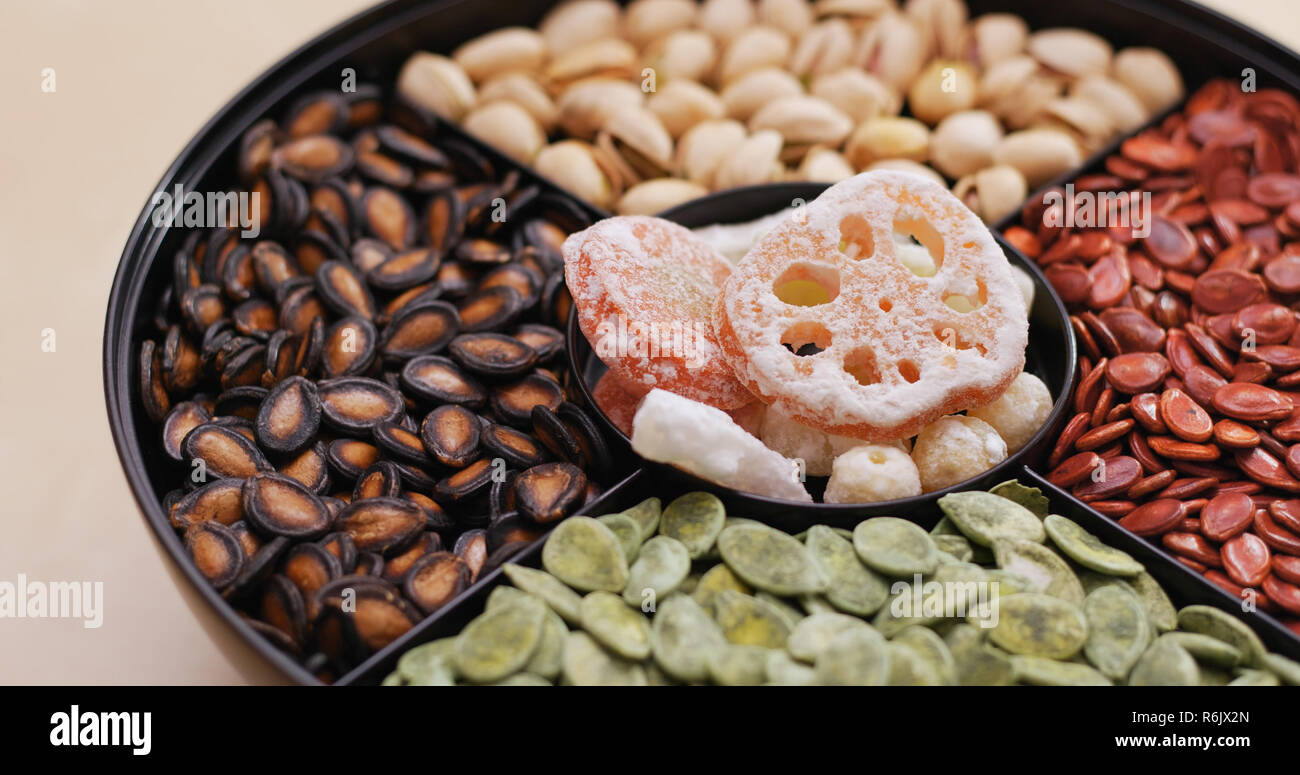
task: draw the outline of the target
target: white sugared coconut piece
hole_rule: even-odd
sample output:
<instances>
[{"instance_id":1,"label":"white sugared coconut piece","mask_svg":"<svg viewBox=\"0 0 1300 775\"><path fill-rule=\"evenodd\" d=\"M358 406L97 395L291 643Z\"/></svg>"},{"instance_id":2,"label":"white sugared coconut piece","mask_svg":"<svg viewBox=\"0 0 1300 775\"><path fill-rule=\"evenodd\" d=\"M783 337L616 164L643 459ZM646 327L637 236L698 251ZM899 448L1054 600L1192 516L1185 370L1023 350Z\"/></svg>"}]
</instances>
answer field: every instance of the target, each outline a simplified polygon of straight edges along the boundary
<instances>
[{"instance_id":1,"label":"white sugared coconut piece","mask_svg":"<svg viewBox=\"0 0 1300 775\"><path fill-rule=\"evenodd\" d=\"M672 464L703 478L741 491L799 502L811 502L812 498L799 480L797 463L770 449L740 426L721 410L660 389L655 389L647 394L633 419L632 448L640 455L654 461Z\"/></svg>"},{"instance_id":2,"label":"white sugared coconut piece","mask_svg":"<svg viewBox=\"0 0 1300 775\"><path fill-rule=\"evenodd\" d=\"M804 461L806 474L813 476L829 476L835 456L864 443L860 440L831 434L799 423L775 407L769 407L764 416L759 437L766 446L786 457Z\"/></svg>"},{"instance_id":3,"label":"white sugared coconut piece","mask_svg":"<svg viewBox=\"0 0 1300 775\"><path fill-rule=\"evenodd\" d=\"M885 501L920 495L922 490L918 469L910 456L895 445L863 445L854 447L835 459L823 500L827 503L864 503Z\"/></svg>"}]
</instances>

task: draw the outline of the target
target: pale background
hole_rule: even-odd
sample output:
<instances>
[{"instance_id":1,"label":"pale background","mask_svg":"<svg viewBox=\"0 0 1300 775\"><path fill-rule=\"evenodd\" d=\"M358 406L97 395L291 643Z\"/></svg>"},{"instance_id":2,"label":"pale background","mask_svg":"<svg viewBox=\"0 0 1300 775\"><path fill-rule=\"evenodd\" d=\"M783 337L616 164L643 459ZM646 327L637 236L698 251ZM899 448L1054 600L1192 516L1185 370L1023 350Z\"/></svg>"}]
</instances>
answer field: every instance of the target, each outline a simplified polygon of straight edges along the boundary
<instances>
[{"instance_id":1,"label":"pale background","mask_svg":"<svg viewBox=\"0 0 1300 775\"><path fill-rule=\"evenodd\" d=\"M193 133L243 85L301 43L370 4L367 0L0 0L0 321L0 499L0 581L14 581L20 572L35 580L104 581L104 626L89 631L79 621L0 619L0 683L241 683L279 680L258 658L219 649L217 640L234 640L221 628L206 629L190 609L169 561L159 554L128 490L108 429L101 375L102 330L109 288L125 239L154 185ZM1300 50L1300 17L1293 0L1212 0L1208 2ZM57 92L41 93L41 70L55 68ZM41 330L55 329L57 352L41 352Z\"/></svg>"}]
</instances>

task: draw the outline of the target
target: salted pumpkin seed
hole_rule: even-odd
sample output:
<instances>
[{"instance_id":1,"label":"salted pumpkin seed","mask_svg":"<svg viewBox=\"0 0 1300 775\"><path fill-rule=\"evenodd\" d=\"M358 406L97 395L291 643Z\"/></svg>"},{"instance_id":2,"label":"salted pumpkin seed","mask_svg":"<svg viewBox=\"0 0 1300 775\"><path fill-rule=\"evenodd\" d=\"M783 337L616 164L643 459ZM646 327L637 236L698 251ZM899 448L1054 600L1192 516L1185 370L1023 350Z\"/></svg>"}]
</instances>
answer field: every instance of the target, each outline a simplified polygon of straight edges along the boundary
<instances>
[{"instance_id":1,"label":"salted pumpkin seed","mask_svg":"<svg viewBox=\"0 0 1300 775\"><path fill-rule=\"evenodd\" d=\"M1150 642L1153 634L1140 601L1134 593L1117 586L1103 586L1088 594L1084 601L1083 610L1088 623L1088 638L1084 647L1084 654L1088 661L1110 680L1121 680L1127 676Z\"/></svg>"},{"instance_id":2,"label":"salted pumpkin seed","mask_svg":"<svg viewBox=\"0 0 1300 775\"><path fill-rule=\"evenodd\" d=\"M667 596L658 604L651 630L651 642L655 663L673 678L686 682L698 682L708 679L709 654L713 651L726 647L727 641L722 631L704 608L689 597L681 594Z\"/></svg>"},{"instance_id":3,"label":"salted pumpkin seed","mask_svg":"<svg viewBox=\"0 0 1300 775\"><path fill-rule=\"evenodd\" d=\"M559 677L563 668L563 653L569 632L562 618L552 610L548 609L544 620L542 637L535 653L525 668L525 673L537 676L549 682Z\"/></svg>"},{"instance_id":4,"label":"salted pumpkin seed","mask_svg":"<svg viewBox=\"0 0 1300 775\"><path fill-rule=\"evenodd\" d=\"M1132 576L1144 571L1143 566L1126 553L1102 543L1097 537L1069 519L1058 515L1048 515L1044 520L1045 531L1055 545L1068 557L1084 567L1103 573L1122 576Z\"/></svg>"},{"instance_id":5,"label":"salted pumpkin seed","mask_svg":"<svg viewBox=\"0 0 1300 775\"><path fill-rule=\"evenodd\" d=\"M728 642L739 645L752 645L770 648L784 648L792 626L782 611L765 601L727 589L720 592L714 602L714 616Z\"/></svg>"},{"instance_id":6,"label":"salted pumpkin seed","mask_svg":"<svg viewBox=\"0 0 1300 775\"><path fill-rule=\"evenodd\" d=\"M1079 607L1059 598L1039 593L1021 593L1000 597L998 605L998 623L989 630L989 638L996 645L1013 654L1045 657L1055 659L1068 659L1080 651L1087 640L1088 624L1083 612Z\"/></svg>"},{"instance_id":7,"label":"salted pumpkin seed","mask_svg":"<svg viewBox=\"0 0 1300 775\"><path fill-rule=\"evenodd\" d=\"M453 652L458 673L468 680L481 683L500 680L522 669L532 658L542 639L546 608L540 600L533 598L521 598L486 612L469 623L456 639Z\"/></svg>"},{"instance_id":8,"label":"salted pumpkin seed","mask_svg":"<svg viewBox=\"0 0 1300 775\"><path fill-rule=\"evenodd\" d=\"M1045 686L1109 686L1113 683L1103 674L1088 665L1075 662L1066 662L1038 657L1017 655L1011 657L1011 664L1017 680L1027 684Z\"/></svg>"},{"instance_id":9,"label":"salted pumpkin seed","mask_svg":"<svg viewBox=\"0 0 1300 775\"><path fill-rule=\"evenodd\" d=\"M514 337L491 332L463 334L452 339L448 345L448 352L453 359L469 372L491 379L503 379L523 376L538 362L538 353L528 345Z\"/></svg>"},{"instance_id":10,"label":"salted pumpkin seed","mask_svg":"<svg viewBox=\"0 0 1300 775\"><path fill-rule=\"evenodd\" d=\"M1230 669L1237 667L1242 661L1241 651L1229 643L1201 633L1185 632L1168 632L1159 638L1172 640L1184 648L1199 663Z\"/></svg>"},{"instance_id":11,"label":"salted pumpkin seed","mask_svg":"<svg viewBox=\"0 0 1300 775\"><path fill-rule=\"evenodd\" d=\"M455 637L446 637L413 648L405 652L398 660L396 673L403 679L406 685L423 686L439 686L454 685L457 676L454 655Z\"/></svg>"},{"instance_id":12,"label":"salted pumpkin seed","mask_svg":"<svg viewBox=\"0 0 1300 775\"><path fill-rule=\"evenodd\" d=\"M374 427L385 422L394 422L400 419L405 411L405 405L399 392L384 382L366 377L339 377L320 381L317 385L324 421L344 433L369 437Z\"/></svg>"},{"instance_id":13,"label":"salted pumpkin seed","mask_svg":"<svg viewBox=\"0 0 1300 775\"><path fill-rule=\"evenodd\" d=\"M512 563L503 566L503 573L516 587L541 599L572 626L581 626L581 597L559 579L548 572Z\"/></svg>"},{"instance_id":14,"label":"salted pumpkin seed","mask_svg":"<svg viewBox=\"0 0 1300 775\"><path fill-rule=\"evenodd\" d=\"M324 535L333 523L333 516L319 497L295 480L279 474L261 473L248 478L244 483L242 496L244 518L262 533L293 538L310 538Z\"/></svg>"},{"instance_id":15,"label":"salted pumpkin seed","mask_svg":"<svg viewBox=\"0 0 1300 775\"><path fill-rule=\"evenodd\" d=\"M933 572L937 564L937 547L929 535L916 524L899 518L889 517L875 517L859 523L853 531L853 542L854 548L862 562L870 568L886 576L896 578L907 578L919 573L925 575Z\"/></svg>"},{"instance_id":16,"label":"salted pumpkin seed","mask_svg":"<svg viewBox=\"0 0 1300 775\"><path fill-rule=\"evenodd\" d=\"M177 461L184 460L184 455L181 445L189 432L212 419L210 412L196 401L184 401L174 405L163 420L162 445L168 456Z\"/></svg>"},{"instance_id":17,"label":"salted pumpkin seed","mask_svg":"<svg viewBox=\"0 0 1300 775\"><path fill-rule=\"evenodd\" d=\"M652 602L663 601L680 586L690 572L690 558L686 547L677 540L667 536L654 536L642 544L629 570L628 581L623 593L623 602L633 606L642 606L648 598ZM623 518L635 525L633 520L624 512ZM601 521L610 526L603 516Z\"/></svg>"},{"instance_id":18,"label":"salted pumpkin seed","mask_svg":"<svg viewBox=\"0 0 1300 775\"><path fill-rule=\"evenodd\" d=\"M238 538L229 527L213 520L194 523L184 534L184 545L193 562L203 576L217 589L225 588L238 577L245 564L245 554Z\"/></svg>"},{"instance_id":19,"label":"salted pumpkin seed","mask_svg":"<svg viewBox=\"0 0 1300 775\"><path fill-rule=\"evenodd\" d=\"M958 561L969 562L973 559L973 550L968 540L960 535L932 535L931 536L937 548L942 552L946 553Z\"/></svg>"},{"instance_id":20,"label":"salted pumpkin seed","mask_svg":"<svg viewBox=\"0 0 1300 775\"><path fill-rule=\"evenodd\" d=\"M793 657L811 664L815 663L818 657L840 633L853 629L870 629L870 626L858 618L839 613L813 613L799 621L791 631L785 647Z\"/></svg>"},{"instance_id":21,"label":"salted pumpkin seed","mask_svg":"<svg viewBox=\"0 0 1300 775\"><path fill-rule=\"evenodd\" d=\"M767 679L766 665L768 656L772 649L755 646L727 644L708 653L708 661L709 675L716 684L724 686L755 686L763 684Z\"/></svg>"},{"instance_id":22,"label":"salted pumpkin seed","mask_svg":"<svg viewBox=\"0 0 1300 775\"><path fill-rule=\"evenodd\" d=\"M803 544L787 534L761 524L739 524L723 529L716 540L723 561L744 581L752 587L780 596L821 593L830 587L830 579Z\"/></svg>"},{"instance_id":23,"label":"salted pumpkin seed","mask_svg":"<svg viewBox=\"0 0 1300 775\"><path fill-rule=\"evenodd\" d=\"M622 592L628 579L628 564L617 536L604 525L592 518L576 516L559 523L547 540L542 553L543 565L548 572L575 589L585 592L595 591Z\"/></svg>"},{"instance_id":24,"label":"salted pumpkin seed","mask_svg":"<svg viewBox=\"0 0 1300 775\"><path fill-rule=\"evenodd\" d=\"M583 629L601 644L617 655L639 661L651 655L650 625L647 619L637 610L626 605L619 596L609 592L597 591L585 595L580 608Z\"/></svg>"},{"instance_id":25,"label":"salted pumpkin seed","mask_svg":"<svg viewBox=\"0 0 1300 775\"><path fill-rule=\"evenodd\" d=\"M724 564L719 563L708 570L700 577L691 594L694 600L708 611L713 612L715 603L718 596L723 590L730 590L745 595L751 594L752 590L742 581Z\"/></svg>"},{"instance_id":26,"label":"salted pumpkin seed","mask_svg":"<svg viewBox=\"0 0 1300 775\"><path fill-rule=\"evenodd\" d=\"M905 628L891 639L892 643L909 648L927 662L941 685L954 685L956 681L956 666L951 653L943 638L931 628L920 626L910 626Z\"/></svg>"},{"instance_id":27,"label":"salted pumpkin seed","mask_svg":"<svg viewBox=\"0 0 1300 775\"><path fill-rule=\"evenodd\" d=\"M353 502L343 509L337 518L359 551L390 554L403 548L425 528L427 517L421 508L411 501L388 497L377 497Z\"/></svg>"},{"instance_id":28,"label":"salted pumpkin seed","mask_svg":"<svg viewBox=\"0 0 1300 775\"><path fill-rule=\"evenodd\" d=\"M1261 666L1276 675L1286 684L1295 686L1300 685L1300 663L1278 654L1272 653L1266 653L1261 660Z\"/></svg>"},{"instance_id":29,"label":"salted pumpkin seed","mask_svg":"<svg viewBox=\"0 0 1300 775\"><path fill-rule=\"evenodd\" d=\"M805 542L808 550L829 579L829 586L825 592L825 600L842 611L860 616L871 616L889 599L888 581L862 564L851 542L825 526L815 525L808 530Z\"/></svg>"},{"instance_id":30,"label":"salted pumpkin seed","mask_svg":"<svg viewBox=\"0 0 1300 775\"><path fill-rule=\"evenodd\" d=\"M881 686L886 684L890 673L890 653L887 641L877 632L869 628L852 628L838 634L832 639L829 645L818 654L814 668L814 674L818 684L838 686Z\"/></svg>"},{"instance_id":31,"label":"salted pumpkin seed","mask_svg":"<svg viewBox=\"0 0 1300 775\"><path fill-rule=\"evenodd\" d=\"M575 686L643 686L648 684L646 673L641 664L617 656L608 651L585 632L575 631L567 636L562 662L565 683Z\"/></svg>"},{"instance_id":32,"label":"salted pumpkin seed","mask_svg":"<svg viewBox=\"0 0 1300 775\"><path fill-rule=\"evenodd\" d=\"M1179 610L1177 616L1177 622L1180 629L1191 632L1205 634L1230 644L1241 652L1243 665L1252 667L1260 664L1266 650L1259 638L1249 627L1236 618L1216 608L1203 605L1192 605Z\"/></svg>"},{"instance_id":33,"label":"salted pumpkin seed","mask_svg":"<svg viewBox=\"0 0 1300 775\"><path fill-rule=\"evenodd\" d=\"M1130 674L1128 684L1132 686L1195 686L1200 684L1199 670L1193 657L1180 645L1175 641L1157 638L1141 657Z\"/></svg>"},{"instance_id":34,"label":"salted pumpkin seed","mask_svg":"<svg viewBox=\"0 0 1300 775\"><path fill-rule=\"evenodd\" d=\"M1066 561L1046 546L1028 540L1000 538L994 541L993 548L998 568L1020 575L1035 585L1035 591L1058 597L1077 606L1082 604L1085 596L1082 585Z\"/></svg>"},{"instance_id":35,"label":"salted pumpkin seed","mask_svg":"<svg viewBox=\"0 0 1300 775\"><path fill-rule=\"evenodd\" d=\"M407 361L401 372L400 378L402 386L417 398L436 404L454 404L471 408L481 407L487 401L487 392L483 386L463 372L455 362L443 356L435 355L421 355Z\"/></svg>"},{"instance_id":36,"label":"salted pumpkin seed","mask_svg":"<svg viewBox=\"0 0 1300 775\"><path fill-rule=\"evenodd\" d=\"M787 598L782 598L760 589L753 595L758 599L768 603L781 612L788 625L792 628L806 616L803 611L789 602Z\"/></svg>"},{"instance_id":37,"label":"salted pumpkin seed","mask_svg":"<svg viewBox=\"0 0 1300 775\"><path fill-rule=\"evenodd\" d=\"M715 495L703 492L691 492L676 498L663 509L659 525L660 533L678 540L686 547L692 559L700 558L708 552L723 529L726 516L723 504Z\"/></svg>"},{"instance_id":38,"label":"salted pumpkin seed","mask_svg":"<svg viewBox=\"0 0 1300 775\"><path fill-rule=\"evenodd\" d=\"M477 416L462 406L447 404L430 411L421 424L420 438L427 453L440 463L449 467L462 468L478 457L481 441L482 425Z\"/></svg>"},{"instance_id":39,"label":"salted pumpkin seed","mask_svg":"<svg viewBox=\"0 0 1300 775\"><path fill-rule=\"evenodd\" d=\"M462 558L450 552L442 551L433 551L418 558L405 573L402 586L407 597L427 616L446 605L471 584L471 570Z\"/></svg>"},{"instance_id":40,"label":"salted pumpkin seed","mask_svg":"<svg viewBox=\"0 0 1300 775\"><path fill-rule=\"evenodd\" d=\"M1280 685L1279 678L1274 674L1263 670L1247 669L1242 669L1237 672L1237 677L1227 684L1229 686L1266 686L1271 687Z\"/></svg>"},{"instance_id":41,"label":"salted pumpkin seed","mask_svg":"<svg viewBox=\"0 0 1300 775\"><path fill-rule=\"evenodd\" d=\"M196 524L207 521L214 521L230 526L243 519L243 479L228 478L215 480L184 495L171 508L169 517L172 525L179 529L186 529Z\"/></svg>"},{"instance_id":42,"label":"salted pumpkin seed","mask_svg":"<svg viewBox=\"0 0 1300 775\"><path fill-rule=\"evenodd\" d=\"M1145 571L1128 580L1142 602L1149 621L1159 632L1167 632L1179 626L1178 613L1168 596L1156 580Z\"/></svg>"},{"instance_id":43,"label":"salted pumpkin seed","mask_svg":"<svg viewBox=\"0 0 1300 775\"><path fill-rule=\"evenodd\" d=\"M581 469L569 463L543 463L521 472L515 481L514 490L517 508L523 513L539 523L544 524L560 520L577 508L587 489L588 479Z\"/></svg>"},{"instance_id":44,"label":"salted pumpkin seed","mask_svg":"<svg viewBox=\"0 0 1300 775\"><path fill-rule=\"evenodd\" d=\"M459 332L459 321L456 309L448 303L438 300L427 299L404 305L389 321L379 339L378 348L385 358L399 361L437 353L444 349Z\"/></svg>"},{"instance_id":45,"label":"salted pumpkin seed","mask_svg":"<svg viewBox=\"0 0 1300 775\"><path fill-rule=\"evenodd\" d=\"M303 377L294 376L280 382L263 400L256 417L255 430L258 444L267 451L284 455L291 455L300 452L315 441L321 418L321 405L316 386L313 382Z\"/></svg>"},{"instance_id":46,"label":"salted pumpkin seed","mask_svg":"<svg viewBox=\"0 0 1300 775\"><path fill-rule=\"evenodd\" d=\"M188 461L203 461L203 470L209 478L247 478L258 473L272 470L270 464L254 442L233 428L209 422L193 429L183 440L181 448Z\"/></svg>"},{"instance_id":47,"label":"salted pumpkin seed","mask_svg":"<svg viewBox=\"0 0 1300 775\"><path fill-rule=\"evenodd\" d=\"M983 546L991 547L998 538L1015 538L1041 543L1046 535L1041 519L1023 506L1015 502L991 493L975 491L948 494L938 499L938 504L944 513L963 534L972 541Z\"/></svg>"},{"instance_id":48,"label":"salted pumpkin seed","mask_svg":"<svg viewBox=\"0 0 1300 775\"><path fill-rule=\"evenodd\" d=\"M885 683L891 686L940 686L942 681L934 667L913 649L895 642L890 642L885 646L889 656L889 672Z\"/></svg>"},{"instance_id":49,"label":"salted pumpkin seed","mask_svg":"<svg viewBox=\"0 0 1300 775\"><path fill-rule=\"evenodd\" d=\"M811 666L795 661L785 652L778 650L767 650L767 654L765 666L768 685L789 686L800 686L811 685L815 683L815 671Z\"/></svg>"},{"instance_id":50,"label":"salted pumpkin seed","mask_svg":"<svg viewBox=\"0 0 1300 775\"><path fill-rule=\"evenodd\" d=\"M1042 492L1040 488L1026 486L1015 480L1010 480L990 488L989 492L1012 501L1024 507L1042 519L1048 515L1050 507L1050 501Z\"/></svg>"}]
</instances>

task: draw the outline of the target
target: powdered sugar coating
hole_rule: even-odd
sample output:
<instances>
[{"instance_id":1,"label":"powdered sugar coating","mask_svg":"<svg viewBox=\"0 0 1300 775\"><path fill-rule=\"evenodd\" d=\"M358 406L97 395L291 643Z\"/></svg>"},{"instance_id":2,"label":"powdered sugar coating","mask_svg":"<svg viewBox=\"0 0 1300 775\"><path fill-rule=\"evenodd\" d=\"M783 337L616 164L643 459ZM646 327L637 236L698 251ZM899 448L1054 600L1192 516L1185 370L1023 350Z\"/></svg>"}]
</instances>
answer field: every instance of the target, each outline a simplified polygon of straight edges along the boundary
<instances>
[{"instance_id":1,"label":"powdered sugar coating","mask_svg":"<svg viewBox=\"0 0 1300 775\"><path fill-rule=\"evenodd\" d=\"M825 503L862 503L892 500L921 495L922 489L917 466L907 454L894 445L861 445L853 448L836 458L823 498Z\"/></svg>"},{"instance_id":2,"label":"powdered sugar coating","mask_svg":"<svg viewBox=\"0 0 1300 775\"><path fill-rule=\"evenodd\" d=\"M831 474L832 466L836 456L862 443L860 440L828 434L823 431L799 423L778 409L770 407L764 415L759 437L766 446L786 457L804 461L805 473L812 476L827 476Z\"/></svg>"},{"instance_id":3,"label":"powdered sugar coating","mask_svg":"<svg viewBox=\"0 0 1300 775\"><path fill-rule=\"evenodd\" d=\"M832 433L875 442L910 436L942 416L995 400L1023 368L1029 327L1025 305L1006 258L981 220L941 185L907 173L874 170L840 182L766 234L734 270L713 310L719 340L739 378L760 398L796 420ZM916 275L897 258L894 224L928 223L942 242L941 260L932 276ZM772 287L793 265L806 276L838 279L838 295L817 306L794 306L779 299ZM781 344L792 330L804 336L810 331L829 335L830 344L817 354L798 357ZM874 359L875 384L862 384L844 366ZM858 229L846 240L840 225L855 215ZM964 313L958 295L983 302ZM860 247L869 233L870 250Z\"/></svg>"},{"instance_id":4,"label":"powdered sugar coating","mask_svg":"<svg viewBox=\"0 0 1300 775\"><path fill-rule=\"evenodd\" d=\"M942 418L925 428L917 437L911 454L919 473L923 491L931 492L956 484L984 473L1007 457L1007 445L994 428L982 420L973 417L955 415Z\"/></svg>"},{"instance_id":5,"label":"powdered sugar coating","mask_svg":"<svg viewBox=\"0 0 1300 775\"><path fill-rule=\"evenodd\" d=\"M800 502L811 502L812 498L798 478L796 463L769 449L738 425L724 411L657 388L646 395L633 420L632 449L647 459L671 464L710 481L746 492Z\"/></svg>"},{"instance_id":6,"label":"powdered sugar coating","mask_svg":"<svg viewBox=\"0 0 1300 775\"><path fill-rule=\"evenodd\" d=\"M565 274L580 326L598 357L625 383L665 389L723 409L738 408L754 398L741 384L723 357L712 326L712 305L731 270L729 264L716 250L683 227L665 220L646 216L623 216L606 219L570 236L564 244Z\"/></svg>"},{"instance_id":7,"label":"powdered sugar coating","mask_svg":"<svg viewBox=\"0 0 1300 775\"><path fill-rule=\"evenodd\" d=\"M985 406L968 410L967 415L982 420L993 426L1006 443L1009 451L1013 453L1024 447L1046 421L1051 411L1053 403L1050 391L1040 379L1032 374L1024 372L1015 379L1002 396Z\"/></svg>"}]
</instances>

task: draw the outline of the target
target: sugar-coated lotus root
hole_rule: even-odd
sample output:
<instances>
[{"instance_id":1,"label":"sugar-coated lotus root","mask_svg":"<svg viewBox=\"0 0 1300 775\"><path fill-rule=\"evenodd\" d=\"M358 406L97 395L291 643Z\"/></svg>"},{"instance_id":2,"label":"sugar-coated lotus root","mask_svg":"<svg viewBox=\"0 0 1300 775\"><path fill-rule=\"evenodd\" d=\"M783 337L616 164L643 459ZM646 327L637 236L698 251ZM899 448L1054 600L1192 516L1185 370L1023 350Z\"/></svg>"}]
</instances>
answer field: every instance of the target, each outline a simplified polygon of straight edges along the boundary
<instances>
[{"instance_id":1,"label":"sugar-coated lotus root","mask_svg":"<svg viewBox=\"0 0 1300 775\"><path fill-rule=\"evenodd\" d=\"M633 394L608 370L597 381L592 390L592 397L598 408L617 428L630 437L632 433L632 421L642 396Z\"/></svg>"},{"instance_id":2,"label":"sugar-coated lotus root","mask_svg":"<svg viewBox=\"0 0 1300 775\"><path fill-rule=\"evenodd\" d=\"M662 219L639 215L609 218L569 237L564 244L565 275L581 328L599 358L625 383L667 390L726 410L740 407L755 399L738 380L722 355L712 326L712 305L732 268L721 253L683 227Z\"/></svg>"},{"instance_id":3,"label":"sugar-coated lotus root","mask_svg":"<svg viewBox=\"0 0 1300 775\"><path fill-rule=\"evenodd\" d=\"M979 475L1006 459L1008 453L1006 443L992 426L982 420L970 416L956 415L942 418L928 426L919 433L913 446L912 457L918 471L923 491L932 492L961 482Z\"/></svg>"},{"instance_id":4,"label":"sugar-coated lotus root","mask_svg":"<svg viewBox=\"0 0 1300 775\"><path fill-rule=\"evenodd\" d=\"M942 186L907 173L874 170L840 182L764 236L734 270L713 310L718 339L738 376L760 398L800 422L833 433L873 442L911 436L937 418L997 399L1023 367L1028 327L1025 305L1006 258L981 220Z\"/></svg>"},{"instance_id":5,"label":"sugar-coated lotus root","mask_svg":"<svg viewBox=\"0 0 1300 775\"><path fill-rule=\"evenodd\" d=\"M967 411L968 416L980 419L991 425L1006 442L1009 452L1013 453L1024 447L1046 421L1052 409L1053 401L1049 390L1040 379L1030 373L1021 373L1000 397L986 406L971 409Z\"/></svg>"},{"instance_id":6,"label":"sugar-coated lotus root","mask_svg":"<svg viewBox=\"0 0 1300 775\"><path fill-rule=\"evenodd\" d=\"M863 445L852 448L835 459L823 498L825 503L866 503L900 499L923 494L917 466L906 452L893 445Z\"/></svg>"}]
</instances>

